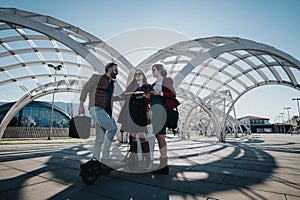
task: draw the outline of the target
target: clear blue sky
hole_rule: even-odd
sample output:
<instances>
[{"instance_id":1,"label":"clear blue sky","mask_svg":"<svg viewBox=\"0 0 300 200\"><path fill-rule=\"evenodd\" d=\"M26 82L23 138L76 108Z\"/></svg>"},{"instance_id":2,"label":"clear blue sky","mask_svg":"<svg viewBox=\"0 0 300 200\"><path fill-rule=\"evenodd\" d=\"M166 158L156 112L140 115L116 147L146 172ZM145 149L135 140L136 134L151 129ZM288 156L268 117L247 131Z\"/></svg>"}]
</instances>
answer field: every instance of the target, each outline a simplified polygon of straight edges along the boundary
<instances>
[{"instance_id":1,"label":"clear blue sky","mask_svg":"<svg viewBox=\"0 0 300 200\"><path fill-rule=\"evenodd\" d=\"M291 55L300 61L299 34L300 36L300 1L296 0L253 0L249 1L243 0L209 0L164 0L144 1L136 0L120 1L112 0L108 1L100 0L91 0L87 1L77 0L0 0L0 6L20 9L51 16L76 26L92 34L105 41L121 33L135 29L150 27L155 27L172 30L180 33L191 39L215 36L232 36L239 37L270 45ZM296 101L290 100L295 97L300 97L300 92L294 89L281 86L267 86L256 89L245 94L236 104L237 113L237 117L241 117L247 115L253 115L270 118L271 122L278 116L280 112L285 112L284 107L291 107L291 115L297 115ZM286 113L283 117L287 118Z\"/></svg>"}]
</instances>

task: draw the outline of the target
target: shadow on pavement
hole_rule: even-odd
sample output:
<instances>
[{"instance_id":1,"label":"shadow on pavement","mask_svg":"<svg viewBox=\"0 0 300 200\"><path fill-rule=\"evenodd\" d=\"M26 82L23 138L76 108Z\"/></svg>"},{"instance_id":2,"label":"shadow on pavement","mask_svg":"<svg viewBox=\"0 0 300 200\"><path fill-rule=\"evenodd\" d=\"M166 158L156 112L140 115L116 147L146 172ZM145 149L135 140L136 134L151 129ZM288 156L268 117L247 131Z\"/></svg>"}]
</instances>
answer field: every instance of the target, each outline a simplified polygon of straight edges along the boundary
<instances>
[{"instance_id":1,"label":"shadow on pavement","mask_svg":"<svg viewBox=\"0 0 300 200\"><path fill-rule=\"evenodd\" d=\"M235 142L220 143L214 148L208 151L195 152L195 150L202 148L204 142L195 143L191 148L192 152L184 155L174 156L175 160L170 157L171 162L170 175L155 175L148 173L141 174L118 171L111 172L110 174L99 177L95 184L88 186L81 182L79 175L79 166L82 159L87 159L88 151L83 144L64 149L50 151L49 146L39 147L34 153L30 153L32 149L17 155L13 153L1 157L0 161L4 166L6 162L12 162L20 160L32 160L40 162L41 166L36 169L28 170L24 169L24 173L19 175L14 178L0 179L0 197L5 197L9 199L19 200L24 199L24 195L23 188L32 184L32 188L42 183L47 183L48 179L61 184L62 188L54 195L44 198L51 199L93 199L97 198L106 199L169 199L172 197L188 198L193 199L200 196L206 197L213 192L232 190L239 190L272 178L272 173L276 167L275 159L263 150L259 148L253 147L248 144L263 143L263 141L256 139L247 143ZM209 159L203 163L201 158L206 155L217 155L210 161ZM36 191L37 199L44 199L42 191ZM34 177L42 178L40 180L36 180L30 183L28 180ZM51 186L44 184L45 190L52 190ZM43 166L43 158L50 156ZM220 152L230 152L222 157ZM213 146L217 143L211 143L206 146ZM177 147L177 151L186 147ZM259 198L259 194L250 194ZM81 155L80 152L86 152ZM180 161L181 164L175 164ZM185 162L190 165L184 165Z\"/></svg>"}]
</instances>

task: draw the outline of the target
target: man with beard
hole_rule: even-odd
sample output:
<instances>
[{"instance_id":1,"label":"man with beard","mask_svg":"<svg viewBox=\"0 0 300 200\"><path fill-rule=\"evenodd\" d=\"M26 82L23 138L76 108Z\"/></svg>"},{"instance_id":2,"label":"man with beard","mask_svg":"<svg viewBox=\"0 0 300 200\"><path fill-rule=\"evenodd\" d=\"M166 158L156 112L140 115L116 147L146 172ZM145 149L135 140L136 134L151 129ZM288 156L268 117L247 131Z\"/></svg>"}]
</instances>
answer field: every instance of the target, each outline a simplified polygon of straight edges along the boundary
<instances>
[{"instance_id":1,"label":"man with beard","mask_svg":"<svg viewBox=\"0 0 300 200\"><path fill-rule=\"evenodd\" d=\"M108 166L111 163L109 150L113 139L117 130L117 126L115 122L112 118L112 97L114 89L114 80L118 73L118 67L116 63L108 63L105 67L105 74L102 75L94 74L92 76L83 87L80 98L79 110L78 111L79 115L85 113L84 107L84 103L88 94L89 94L89 104L88 106L91 117L94 119L96 128L96 136L93 151L93 159L100 161ZM102 156L100 155L102 151Z\"/></svg>"}]
</instances>

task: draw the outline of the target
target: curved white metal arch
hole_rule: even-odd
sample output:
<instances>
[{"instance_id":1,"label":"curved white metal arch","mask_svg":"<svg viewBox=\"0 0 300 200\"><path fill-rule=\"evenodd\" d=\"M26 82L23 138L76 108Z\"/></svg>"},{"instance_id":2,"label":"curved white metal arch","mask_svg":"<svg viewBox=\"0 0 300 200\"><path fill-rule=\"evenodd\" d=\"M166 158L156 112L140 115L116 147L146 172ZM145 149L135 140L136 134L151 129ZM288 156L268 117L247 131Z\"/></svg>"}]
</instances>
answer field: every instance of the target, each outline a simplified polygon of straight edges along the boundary
<instances>
[{"instance_id":1,"label":"curved white metal arch","mask_svg":"<svg viewBox=\"0 0 300 200\"><path fill-rule=\"evenodd\" d=\"M271 55L281 57L279 58L283 59L292 66L293 66L297 69L300 70L300 62L294 58L289 55L282 52L272 47L265 45L253 42L248 40L237 38L238 44L234 43L232 43L228 45L224 45L207 51L200 56L195 59L190 61L186 66L182 68L181 72L176 75L174 85L178 87L186 75L187 76L194 68L200 64L204 63L207 59L214 58L224 53L239 50L250 50L255 51L264 52ZM291 76L292 85L297 86L297 83L294 76Z\"/></svg>"},{"instance_id":2,"label":"curved white metal arch","mask_svg":"<svg viewBox=\"0 0 300 200\"><path fill-rule=\"evenodd\" d=\"M224 122L222 128L217 127L215 131L220 141L225 141L225 135L220 134L225 127L229 114L237 100L245 93L253 88L263 85L271 85L276 84L288 86L299 90L300 86L299 82L300 66L299 61L286 53L267 45L235 37L210 37L180 42L161 50L154 54L137 66L146 72L155 62L161 62L165 64L174 79L174 85L178 95L187 98L193 99L209 111L203 100L203 94L210 93L216 94L216 98L225 99L224 104L225 115L217 111L208 115L214 118L214 123L218 124L220 120ZM76 27L51 17L14 9L6 9L0 8L0 30L14 29L19 35L0 38L0 43L7 51L0 54L0 58L12 57L17 60L17 64L0 65L0 72L8 78L0 81L1 86L14 81L30 97L30 91L21 83L25 80L33 80L38 88L42 85L38 78L47 76L53 80L54 75L46 68L47 73L36 74L27 67L36 65L47 68L46 64L51 62L65 66L72 65L82 68L96 69L100 74L103 70L103 61L115 60L120 67L120 83L116 88L116 94L120 93L125 86L128 75L134 67L119 53L99 39L92 35ZM23 40L28 43L31 48L14 49L10 47L9 43ZM26 75L14 77L10 70L23 68L30 72ZM39 57L38 61L23 61L22 56L28 53L32 53ZM55 76L66 80L70 77L75 77L64 68L63 73ZM37 46L35 41L51 41L51 48ZM64 54L73 55L79 60L72 62L62 59ZM44 52L57 54L58 59L50 59L43 56ZM221 95L225 88L229 90L232 95L229 99ZM23 28L27 28L40 34L25 34ZM198 75L203 79L204 83L199 83ZM191 90L187 92L191 87L196 88L195 92ZM246 69L240 61L244 62L247 67ZM266 71L270 73L273 78L269 77ZM283 76L278 68L285 73ZM88 77L82 74L81 78ZM60 47L60 43L66 47ZM88 63L82 63L83 59ZM252 59L257 59L258 63Z\"/></svg>"},{"instance_id":3,"label":"curved white metal arch","mask_svg":"<svg viewBox=\"0 0 300 200\"><path fill-rule=\"evenodd\" d=\"M60 42L69 48L74 52L79 55L88 62L101 74L104 70L104 66L102 62L96 56L100 54L105 57L109 60L115 60L123 69L131 70L133 67L125 58L112 48L108 45L99 39L84 31L78 28L66 23L56 19L50 17L28 12L15 9L5 9L1 8L0 11L1 14L0 21L9 24L13 24L14 28L18 31L18 27L25 27L40 33L44 34L44 36L33 36L24 34L22 31L19 31L21 36L17 37L19 41L22 37L26 41L34 39L42 40L46 40L46 38L54 39ZM52 52L67 53L71 51L57 48L53 48L52 49L39 49ZM22 49L17 52L10 51L6 51L12 54L19 53L23 53L31 50ZM1 43L12 41L12 39L16 39L16 37L10 37L8 38L4 38ZM30 43L32 48L32 52L40 52L38 48ZM10 25L1 25L2 29L11 29ZM84 42L78 42L75 38L80 38ZM93 52L97 52L94 56ZM103 49L102 52L98 50Z\"/></svg>"},{"instance_id":4,"label":"curved white metal arch","mask_svg":"<svg viewBox=\"0 0 300 200\"><path fill-rule=\"evenodd\" d=\"M98 70L96 71L102 72L104 68L104 64L100 61L87 49L81 44L80 43L75 41L67 35L54 27L48 26L44 24L27 17L24 17L17 14L17 12L13 13L14 12L7 12L0 10L1 14L1 21L6 23L18 25L22 27L25 27L31 29L48 36L48 37L56 39L58 41L63 41L64 44L69 47L75 52L82 56L83 58L87 59L88 62Z\"/></svg>"},{"instance_id":5,"label":"curved white metal arch","mask_svg":"<svg viewBox=\"0 0 300 200\"><path fill-rule=\"evenodd\" d=\"M291 87L290 84L283 82L279 84L278 82L274 81L268 81L270 82L265 83L267 82L263 82L256 84L258 85L254 85L251 87L247 88L247 90L243 91L243 92L239 97L234 100L228 109L228 110L225 115L225 119L228 119L229 115L235 104L243 95L251 90L252 90L258 87L270 85L281 85L289 87ZM224 140L226 136L223 135L225 135L226 120L224 120L224 122L222 126L222 134L224 137ZM300 91L300 87L296 88L294 88Z\"/></svg>"},{"instance_id":6,"label":"curved white metal arch","mask_svg":"<svg viewBox=\"0 0 300 200\"><path fill-rule=\"evenodd\" d=\"M198 101L194 99L190 98L186 96L176 95L180 98L188 99L189 100L193 102L197 105L201 107L205 112L209 114L211 118L215 128L216 134L219 139L222 139L220 138L221 136L221 128L216 117L207 107L203 105ZM185 120L187 120L186 118Z\"/></svg>"},{"instance_id":7,"label":"curved white metal arch","mask_svg":"<svg viewBox=\"0 0 300 200\"><path fill-rule=\"evenodd\" d=\"M184 125L183 132L183 138L186 138L186 135L189 135L189 128L188 128L190 124L190 117L192 113L193 110L197 108L198 108L199 105L196 105L192 107L187 111L186 112Z\"/></svg>"},{"instance_id":8,"label":"curved white metal arch","mask_svg":"<svg viewBox=\"0 0 300 200\"><path fill-rule=\"evenodd\" d=\"M197 97L203 89L215 93L227 87L230 91L235 93L233 100L242 96L250 87L257 87L263 84L270 84L287 85L290 87L298 89L300 85L297 81L296 74L290 69L293 68L300 74L300 62L291 56L273 47L248 40L239 38L223 37L213 37L181 42L159 51L141 63L138 67L147 70L153 63L161 62L167 65L171 65L169 70L172 70L173 75L175 71L174 82L175 88L183 87L187 89L191 86L198 88ZM184 82L187 77L192 75L201 77L207 80L202 84L197 84L196 78ZM178 60L178 53L186 51L182 55L186 56L190 55L189 59ZM281 68L286 74L288 79L284 80L276 67ZM265 69L270 71L275 80L270 79L264 71L261 71ZM237 62L243 60L249 66L247 70ZM180 70L174 70L174 65L186 63ZM226 53L234 57L233 61L221 56ZM227 80L219 80L218 77L221 73L228 77ZM240 72L237 74L226 70L231 67ZM215 60L224 63L221 67L213 64ZM198 47L198 52L188 53L190 49ZM258 64L253 62L250 58L256 58L261 62ZM204 74L207 69L214 71L214 74ZM217 82L213 85L220 85L213 88L209 85L213 81ZM247 77L250 82L244 83L243 76ZM222 129L224 129L227 118L225 114L224 121ZM232 110L227 107L225 113L228 113ZM241 88L237 88L233 83L239 84ZM176 56L176 59L170 61L170 58ZM272 60L267 60L266 56L270 56ZM231 104L225 104L228 106L235 104L231 100ZM257 74L257 78L253 73Z\"/></svg>"},{"instance_id":9,"label":"curved white metal arch","mask_svg":"<svg viewBox=\"0 0 300 200\"><path fill-rule=\"evenodd\" d=\"M0 30L14 30L19 36L11 36L0 38L0 44L7 50L0 54L0 58L12 57L18 62L4 66L0 66L0 70L7 78L0 81L0 85L6 85L10 83L17 83L22 90L27 93L28 97L32 98L31 92L21 83L24 81L31 80L35 81L36 87L41 87L40 78L47 78L60 77L68 82L69 78L75 78L83 80L88 77L81 75L68 74L65 67L69 65L73 66L95 69L101 74L104 70L104 66L103 61L99 59L100 57L104 58L108 61L114 60L121 67L120 74L123 79L127 76L122 72L132 69L133 67L126 59L110 46L94 36L76 27L56 19L50 17L15 9L0 8L0 22L4 23L0 25ZM63 64L63 74L52 74L48 68L46 63L57 64ZM74 55L75 58L79 56L90 64L85 64L78 61L76 62L65 61L62 56L67 54ZM17 49L12 48L9 44L18 41L24 41L28 46L28 47ZM14 74L9 72L19 68L27 70L28 74L22 76L14 77ZM21 57L30 53L35 54L39 61L24 61ZM41 74L35 74L30 67L34 66L34 65L45 68L47 73ZM43 53L51 53L51 52L56 54L59 58L56 60L46 59L43 55ZM52 44L52 47L41 47L37 46L37 41L47 41ZM42 35L26 34L22 29L26 28ZM122 87L117 82L116 90L119 94L122 91ZM7 118L3 118L2 124L6 124ZM60 48L59 43L65 45ZM53 90L60 93L61 89L57 90ZM20 106L25 104L19 103ZM2 136L0 134L0 142ZM3 128L1 124L1 130Z\"/></svg>"}]
</instances>

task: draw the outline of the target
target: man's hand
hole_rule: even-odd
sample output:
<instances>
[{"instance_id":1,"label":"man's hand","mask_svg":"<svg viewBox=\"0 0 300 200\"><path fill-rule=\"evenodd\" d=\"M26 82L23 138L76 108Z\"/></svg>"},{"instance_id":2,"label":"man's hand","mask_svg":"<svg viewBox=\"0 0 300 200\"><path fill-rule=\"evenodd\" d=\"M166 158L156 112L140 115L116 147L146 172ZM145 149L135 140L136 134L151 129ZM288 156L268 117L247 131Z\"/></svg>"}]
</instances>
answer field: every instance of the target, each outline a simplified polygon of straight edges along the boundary
<instances>
[{"instance_id":1,"label":"man's hand","mask_svg":"<svg viewBox=\"0 0 300 200\"><path fill-rule=\"evenodd\" d=\"M85 102L80 102L78 110L78 114L81 115L81 114L85 114L84 103Z\"/></svg>"}]
</instances>

